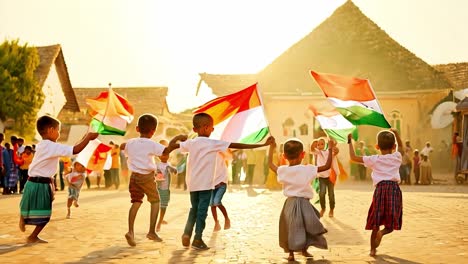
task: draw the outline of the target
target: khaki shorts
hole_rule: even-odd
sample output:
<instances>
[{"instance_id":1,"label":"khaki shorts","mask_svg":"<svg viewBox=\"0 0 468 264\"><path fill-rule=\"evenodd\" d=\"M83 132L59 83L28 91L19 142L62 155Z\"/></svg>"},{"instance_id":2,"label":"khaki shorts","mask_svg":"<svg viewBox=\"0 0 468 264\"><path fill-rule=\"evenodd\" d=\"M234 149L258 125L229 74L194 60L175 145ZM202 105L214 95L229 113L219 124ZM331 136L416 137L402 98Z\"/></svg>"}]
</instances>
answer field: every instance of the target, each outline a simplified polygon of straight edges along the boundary
<instances>
[{"instance_id":1,"label":"khaki shorts","mask_svg":"<svg viewBox=\"0 0 468 264\"><path fill-rule=\"evenodd\" d=\"M142 203L144 195L146 194L147 200L151 203L156 203L160 201L159 195L154 178L154 172L147 174L143 174L132 172L130 179L129 188L131 199L131 203L137 202Z\"/></svg>"}]
</instances>

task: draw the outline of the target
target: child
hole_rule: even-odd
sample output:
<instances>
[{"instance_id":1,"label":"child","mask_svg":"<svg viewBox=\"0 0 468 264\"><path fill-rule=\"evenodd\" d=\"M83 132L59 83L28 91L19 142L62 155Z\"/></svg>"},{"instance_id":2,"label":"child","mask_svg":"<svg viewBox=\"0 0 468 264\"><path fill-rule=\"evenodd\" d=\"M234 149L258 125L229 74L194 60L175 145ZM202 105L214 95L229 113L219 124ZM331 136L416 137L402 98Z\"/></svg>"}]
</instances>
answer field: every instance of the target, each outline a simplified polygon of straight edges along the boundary
<instances>
[{"instance_id":1,"label":"child","mask_svg":"<svg viewBox=\"0 0 468 264\"><path fill-rule=\"evenodd\" d=\"M370 241L371 250L369 255L376 256L376 249L380 244L382 237L390 233L394 230L400 230L402 223L402 195L398 184L400 181L399 168L402 162L403 148L402 142L396 130L392 129L390 131L386 130L382 131L377 134L377 144L376 148L380 150L381 155L361 156L356 156L351 142L352 136L348 134L348 141L350 157L353 161L362 163L367 167L372 169L371 176L375 189L371 205L368 212L366 230L372 230ZM380 230L380 225L384 225L384 229ZM396 139L398 145L394 144ZM395 148L399 151L394 152Z\"/></svg>"},{"instance_id":2,"label":"child","mask_svg":"<svg viewBox=\"0 0 468 264\"><path fill-rule=\"evenodd\" d=\"M160 162L157 165L157 172L156 181L160 198L160 216L157 225L156 231L159 232L162 224L167 224L164 218L168 204L170 200L170 192L171 178L173 175L177 175L177 169L168 164L169 155L168 153L160 156L159 157ZM166 147L169 143L165 140L161 140L159 143ZM158 180L158 175L162 176Z\"/></svg>"},{"instance_id":3,"label":"child","mask_svg":"<svg viewBox=\"0 0 468 264\"><path fill-rule=\"evenodd\" d=\"M415 177L415 184L419 184L420 174L420 160L418 148L414 150L413 163L413 170Z\"/></svg>"},{"instance_id":4,"label":"child","mask_svg":"<svg viewBox=\"0 0 468 264\"><path fill-rule=\"evenodd\" d=\"M277 166L273 162L272 158L276 144L274 141L270 146L269 151L269 166L277 175L278 180L283 186L283 193L287 198L285 202L280 216L279 227L279 243L285 252L289 252L288 261L294 261L294 251L301 251L303 255L308 258L313 256L307 250L309 246L314 246L323 249L327 249L327 242L323 235L328 231L324 228L319 219L319 213L309 201L313 196L313 191L311 187L311 182L317 177L317 173L328 170L332 162L332 150L336 143L331 139L326 163L322 166L308 165L302 165L301 163L305 155L302 142L298 139L290 139L284 143L284 155L290 165Z\"/></svg>"},{"instance_id":5,"label":"child","mask_svg":"<svg viewBox=\"0 0 468 264\"><path fill-rule=\"evenodd\" d=\"M220 140L209 139L209 137L214 129L213 124L213 118L209 115L205 113L199 113L193 116L193 131L198 133L198 137L180 143L180 148L181 152L189 153L187 163L186 180L188 189L190 193L191 207L182 238L182 243L184 247L189 247L193 229L196 223L195 236L192 245L193 249L206 250L210 248L203 242L202 237L206 219L212 191L214 187L213 179L215 174L216 161L218 152L224 152L229 148L244 149L255 148L269 145L271 140L269 139L263 144L252 144L232 143Z\"/></svg>"},{"instance_id":6,"label":"child","mask_svg":"<svg viewBox=\"0 0 468 264\"><path fill-rule=\"evenodd\" d=\"M326 210L326 200L325 196L328 188L329 205L330 205L329 217L333 217L334 215L335 202L334 189L334 182L330 181L330 176L331 170L321 171L318 175L320 185L319 194L321 208L320 215L322 217ZM323 166L326 162L328 158L329 151L325 151L326 139L322 137L317 140L317 148L313 148L314 145L311 146L312 153L317 157L316 166ZM339 149L334 148L332 154L336 155ZM339 169L335 168L335 171L339 171ZM332 161L334 166L335 161Z\"/></svg>"},{"instance_id":7,"label":"child","mask_svg":"<svg viewBox=\"0 0 468 264\"><path fill-rule=\"evenodd\" d=\"M20 213L21 213L19 225L21 231L25 232L25 225L36 225L34 231L28 236L27 241L29 243L39 242L40 243L47 243L47 241L40 239L38 235L49 221L52 210L52 202L54 199L54 193L55 187L53 184L53 177L57 170L60 156L71 156L82 151L91 140L96 139L99 133L87 133L83 139L74 146L69 146L57 143L60 133L60 121L50 116L42 116L37 120L36 127L42 139L37 145L35 155L28 171L29 177L24 189L24 192L20 204Z\"/></svg>"},{"instance_id":8,"label":"child","mask_svg":"<svg viewBox=\"0 0 468 264\"><path fill-rule=\"evenodd\" d=\"M155 181L154 176L155 171L157 171L157 167L154 161L154 156L168 155L174 149L179 148L178 140L186 140L186 135L179 135L173 138L167 147L151 140L151 138L155 133L158 123L156 116L149 114L144 114L139 117L136 130L140 134L140 138L133 138L122 144L121 147L127 157L128 168L132 173L130 177L129 190L132 205L129 210L128 225L128 231L125 235L127 242L131 247L136 246L134 238L134 222L138 211L143 201L143 198L146 193L147 201L151 203L150 222L149 231L146 236L148 239L160 242L163 240L156 234L155 228L159 210L159 204L160 200Z\"/></svg>"},{"instance_id":9,"label":"child","mask_svg":"<svg viewBox=\"0 0 468 264\"><path fill-rule=\"evenodd\" d=\"M73 164L73 168L72 172L65 175L65 178L68 183L68 191L67 210L67 214L66 218L69 219L71 216L71 207L73 203L75 207L80 207L78 202L80 191L82 187L86 177L86 168L79 162L75 161Z\"/></svg>"},{"instance_id":10,"label":"child","mask_svg":"<svg viewBox=\"0 0 468 264\"><path fill-rule=\"evenodd\" d=\"M421 154L420 169L420 176L421 182L419 183L423 185L427 185L431 184L432 175L432 171L430 161L428 160L428 156Z\"/></svg>"},{"instance_id":11,"label":"child","mask_svg":"<svg viewBox=\"0 0 468 264\"><path fill-rule=\"evenodd\" d=\"M212 215L215 222L214 231L218 231L221 230L217 215L217 208L219 208L223 215L225 220L224 227L225 230L230 228L230 220L228 216L227 211L225 207L221 201L226 191L228 181L227 160L232 159L232 155L228 150L225 152L219 152L216 161L216 167L214 181L214 189L211 196L210 203Z\"/></svg>"}]
</instances>

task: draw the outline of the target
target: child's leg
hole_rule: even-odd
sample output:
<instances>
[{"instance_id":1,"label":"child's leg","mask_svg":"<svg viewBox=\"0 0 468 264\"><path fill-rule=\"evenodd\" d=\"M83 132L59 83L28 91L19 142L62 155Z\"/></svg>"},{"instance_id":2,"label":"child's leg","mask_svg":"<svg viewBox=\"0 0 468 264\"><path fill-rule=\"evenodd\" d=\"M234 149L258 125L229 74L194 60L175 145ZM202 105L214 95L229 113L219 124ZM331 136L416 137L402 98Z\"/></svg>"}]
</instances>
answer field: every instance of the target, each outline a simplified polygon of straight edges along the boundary
<instances>
[{"instance_id":1,"label":"child's leg","mask_svg":"<svg viewBox=\"0 0 468 264\"><path fill-rule=\"evenodd\" d=\"M150 224L148 233L146 237L149 239L154 240L158 242L161 242L162 240L156 233L155 229L158 216L160 208L160 204L158 200L157 202L153 202L151 203L150 220Z\"/></svg>"},{"instance_id":2,"label":"child's leg","mask_svg":"<svg viewBox=\"0 0 468 264\"><path fill-rule=\"evenodd\" d=\"M182 237L182 245L188 247L190 244L190 239L192 235L194 226L195 225L198 211L199 195L199 191L193 191L195 192L190 192L190 196L191 206L186 223Z\"/></svg>"},{"instance_id":3,"label":"child's leg","mask_svg":"<svg viewBox=\"0 0 468 264\"><path fill-rule=\"evenodd\" d=\"M289 253L289 255L287 259L289 261L295 261L294 255L294 251L290 250Z\"/></svg>"},{"instance_id":4,"label":"child's leg","mask_svg":"<svg viewBox=\"0 0 468 264\"><path fill-rule=\"evenodd\" d=\"M388 234L394 231L392 230L394 229L385 228L377 232L375 239L375 248L379 247L380 244L383 236Z\"/></svg>"},{"instance_id":5,"label":"child's leg","mask_svg":"<svg viewBox=\"0 0 468 264\"><path fill-rule=\"evenodd\" d=\"M231 225L230 226L230 221L226 208L221 204L219 205L218 206L218 207L222 213L225 219L225 223L224 227L225 231L226 229L230 229Z\"/></svg>"},{"instance_id":6,"label":"child's leg","mask_svg":"<svg viewBox=\"0 0 468 264\"><path fill-rule=\"evenodd\" d=\"M326 209L326 203L325 198L327 185L325 179L323 178L319 178L319 197L321 208L320 216L322 217Z\"/></svg>"},{"instance_id":7,"label":"child's leg","mask_svg":"<svg viewBox=\"0 0 468 264\"><path fill-rule=\"evenodd\" d=\"M34 242L43 243L49 243L45 240L43 240L37 236L39 235L39 234L45 226L46 224L42 225L37 225L36 227L30 235L29 237L28 235L27 242L30 243L36 243Z\"/></svg>"},{"instance_id":8,"label":"child's leg","mask_svg":"<svg viewBox=\"0 0 468 264\"><path fill-rule=\"evenodd\" d=\"M71 208L73 201L73 199L72 198L68 198L67 201L67 214L66 218L70 218L71 216Z\"/></svg>"},{"instance_id":9,"label":"child's leg","mask_svg":"<svg viewBox=\"0 0 468 264\"><path fill-rule=\"evenodd\" d=\"M125 235L126 238L129 245L132 246L136 246L136 244L134 240L134 223L136 216L137 213L141 205L141 202L133 202L132 205L129 210L128 223L128 231Z\"/></svg>"},{"instance_id":10,"label":"child's leg","mask_svg":"<svg viewBox=\"0 0 468 264\"><path fill-rule=\"evenodd\" d=\"M211 206L211 210L213 217L213 218L215 222L214 231L218 231L221 230L221 227L218 220L217 213L217 206L213 206L215 205Z\"/></svg>"},{"instance_id":11,"label":"child's leg","mask_svg":"<svg viewBox=\"0 0 468 264\"><path fill-rule=\"evenodd\" d=\"M335 200L334 189L334 185L327 177L326 181L327 179L328 198L329 197L330 208L329 217L333 217L334 216Z\"/></svg>"},{"instance_id":12,"label":"child's leg","mask_svg":"<svg viewBox=\"0 0 468 264\"><path fill-rule=\"evenodd\" d=\"M160 210L160 215L156 230L158 233L160 230L162 222L163 223L166 210L166 207L161 207Z\"/></svg>"},{"instance_id":13,"label":"child's leg","mask_svg":"<svg viewBox=\"0 0 468 264\"><path fill-rule=\"evenodd\" d=\"M21 215L20 214L19 227L21 232L25 232L25 224L24 217Z\"/></svg>"},{"instance_id":14,"label":"child's leg","mask_svg":"<svg viewBox=\"0 0 468 264\"><path fill-rule=\"evenodd\" d=\"M303 248L305 249L302 249L302 255L307 258L309 258L313 257L312 254L310 254L307 250L307 248Z\"/></svg>"},{"instance_id":15,"label":"child's leg","mask_svg":"<svg viewBox=\"0 0 468 264\"><path fill-rule=\"evenodd\" d=\"M206 218L212 192L212 190L207 190L203 191L199 191L199 202L197 206L198 206L196 217L195 235L194 238L196 240L202 240L202 236L206 223Z\"/></svg>"},{"instance_id":16,"label":"child's leg","mask_svg":"<svg viewBox=\"0 0 468 264\"><path fill-rule=\"evenodd\" d=\"M376 249L375 242L377 234L379 231L379 229L373 229L371 234L370 241L370 245L371 249L370 252L370 256L375 256L376 254Z\"/></svg>"}]
</instances>

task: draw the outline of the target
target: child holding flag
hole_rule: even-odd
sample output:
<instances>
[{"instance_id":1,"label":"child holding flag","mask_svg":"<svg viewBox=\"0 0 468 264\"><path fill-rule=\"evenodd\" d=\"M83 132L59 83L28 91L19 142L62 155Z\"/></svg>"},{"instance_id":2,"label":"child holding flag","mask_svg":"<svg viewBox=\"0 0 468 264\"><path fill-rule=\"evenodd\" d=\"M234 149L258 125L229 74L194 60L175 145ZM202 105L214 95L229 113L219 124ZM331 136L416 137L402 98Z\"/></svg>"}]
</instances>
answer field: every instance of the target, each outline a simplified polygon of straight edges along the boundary
<instances>
[{"instance_id":1,"label":"child holding flag","mask_svg":"<svg viewBox=\"0 0 468 264\"><path fill-rule=\"evenodd\" d=\"M323 235L328 231L324 228L319 219L319 213L310 202L313 197L313 191L311 187L311 182L317 177L317 173L328 170L332 162L332 150L336 143L331 139L326 162L323 166L309 165L302 165L305 154L302 142L298 139L293 138L284 143L284 155L287 160L289 165L276 166L273 162L273 155L276 144L274 140L269 149L269 167L277 174L278 180L283 186L283 193L287 198L285 202L280 216L279 227L279 243L285 252L289 252L288 261L294 261L294 251L301 251L304 257L313 257L307 250L309 246L314 246L323 249L327 249L327 242Z\"/></svg>"},{"instance_id":2,"label":"child holding flag","mask_svg":"<svg viewBox=\"0 0 468 264\"><path fill-rule=\"evenodd\" d=\"M396 129L380 131L377 135L377 147L381 153L380 155L363 156L357 156L351 142L352 138L351 133L348 137L349 152L351 160L362 163L367 167L372 169L371 177L375 188L371 205L368 212L366 230L372 230L370 241L371 250L369 255L376 256L376 249L380 244L383 236L388 234L395 230L400 230L402 223L402 194L399 185L400 179L399 168L402 162L403 144ZM384 225L384 229L380 230L380 225Z\"/></svg>"},{"instance_id":3,"label":"child holding flag","mask_svg":"<svg viewBox=\"0 0 468 264\"><path fill-rule=\"evenodd\" d=\"M72 203L75 207L79 207L78 199L79 199L80 192L86 177L86 168L82 164L77 161L73 162L73 171L64 176L68 184L68 191L67 210L67 214L66 218L69 219L71 216L71 209Z\"/></svg>"},{"instance_id":4,"label":"child holding flag","mask_svg":"<svg viewBox=\"0 0 468 264\"><path fill-rule=\"evenodd\" d=\"M171 140L168 147L166 147L152 140L151 139L157 129L158 121L155 115L149 114L144 114L139 117L138 122L135 130L140 133L140 137L130 139L121 146L127 158L128 168L132 173L130 178L129 189L131 201L132 204L129 210L128 225L128 231L125 235L127 242L130 246L137 246L134 237L134 222L139 209L143 201L143 198L146 194L147 200L151 203L150 222L150 226L146 237L151 240L161 242L162 240L156 233L155 229L159 211L159 206L160 198L157 189L154 176L157 167L154 161L155 156L169 155L171 151L179 147L178 140L183 141L187 139L187 135L178 135Z\"/></svg>"},{"instance_id":5,"label":"child holding flag","mask_svg":"<svg viewBox=\"0 0 468 264\"><path fill-rule=\"evenodd\" d=\"M209 114L203 113L196 113L193 118L193 131L197 133L198 137L180 143L180 148L181 152L189 153L187 163L186 181L188 189L190 193L191 207L182 238L182 243L184 247L189 247L194 225L195 227L195 236L192 245L194 249L205 250L209 249L202 239L203 231L205 227L207 213L214 185L214 179L216 164L216 160L219 152L225 152L228 148L243 149L249 149L270 145L271 139L262 144L254 144L232 143L221 140L210 139L209 137L214 129L214 123L213 119Z\"/></svg>"},{"instance_id":6,"label":"child holding flag","mask_svg":"<svg viewBox=\"0 0 468 264\"><path fill-rule=\"evenodd\" d=\"M40 239L38 235L49 221L51 216L52 208L52 202L54 199L54 192L55 188L53 178L57 170L60 156L71 156L82 151L90 141L97 138L98 133L87 133L80 142L73 146L69 146L57 143L60 133L60 121L50 116L41 116L36 123L36 128L42 139L36 146L36 152L28 171L29 177L24 189L20 204L20 210L21 212L19 226L21 231L25 232L25 225L36 225L35 229L27 238L27 243L47 243L47 241Z\"/></svg>"}]
</instances>

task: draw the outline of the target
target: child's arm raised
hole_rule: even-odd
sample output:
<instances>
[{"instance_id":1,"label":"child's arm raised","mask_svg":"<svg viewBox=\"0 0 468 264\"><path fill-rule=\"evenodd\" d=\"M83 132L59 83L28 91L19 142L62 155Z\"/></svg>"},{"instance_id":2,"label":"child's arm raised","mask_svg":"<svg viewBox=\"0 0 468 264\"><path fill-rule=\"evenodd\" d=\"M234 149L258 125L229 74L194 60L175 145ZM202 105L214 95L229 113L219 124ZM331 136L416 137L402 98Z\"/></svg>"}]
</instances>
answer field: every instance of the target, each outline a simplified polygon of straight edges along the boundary
<instances>
[{"instance_id":1,"label":"child's arm raised","mask_svg":"<svg viewBox=\"0 0 468 264\"><path fill-rule=\"evenodd\" d=\"M238 149L251 149L265 146L270 145L271 145L273 141L274 143L274 139L272 136L268 137L264 144L253 144L235 143L230 143L229 148Z\"/></svg>"},{"instance_id":2,"label":"child's arm raised","mask_svg":"<svg viewBox=\"0 0 468 264\"><path fill-rule=\"evenodd\" d=\"M274 153L274 151L276 148L276 143L274 138L273 137L273 142L270 144L268 156L268 160L269 168L276 173L277 173L277 169L278 169L277 165L273 163L273 155L276 155L276 153Z\"/></svg>"},{"instance_id":3,"label":"child's arm raised","mask_svg":"<svg viewBox=\"0 0 468 264\"><path fill-rule=\"evenodd\" d=\"M326 170L330 169L332 163L333 153L333 149L335 148L336 144L337 143L333 140L330 140L329 143L329 152L327 160L325 164L321 166L318 167L318 172L326 171Z\"/></svg>"},{"instance_id":4,"label":"child's arm raised","mask_svg":"<svg viewBox=\"0 0 468 264\"><path fill-rule=\"evenodd\" d=\"M90 141L96 139L99 135L98 133L92 132L88 132L83 138L82 140L75 145L74 144L73 150L73 154L77 154L81 152L87 145Z\"/></svg>"},{"instance_id":5,"label":"child's arm raised","mask_svg":"<svg viewBox=\"0 0 468 264\"><path fill-rule=\"evenodd\" d=\"M401 139L397 130L393 128L390 129L390 130L395 136L397 143L397 151L401 153L403 156L404 154L403 144Z\"/></svg>"},{"instance_id":6,"label":"child's arm raised","mask_svg":"<svg viewBox=\"0 0 468 264\"><path fill-rule=\"evenodd\" d=\"M350 134L348 135L348 139L349 151L350 159L355 162L363 163L363 159L362 156L358 156L355 154L354 147L352 143L352 134Z\"/></svg>"},{"instance_id":7,"label":"child's arm raised","mask_svg":"<svg viewBox=\"0 0 468 264\"><path fill-rule=\"evenodd\" d=\"M163 152L163 156L164 154L168 154L171 152L175 149L179 148L180 146L179 141L186 141L187 139L187 135L185 135L181 134L174 137L169 143L168 147L165 148Z\"/></svg>"}]
</instances>

